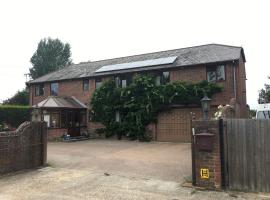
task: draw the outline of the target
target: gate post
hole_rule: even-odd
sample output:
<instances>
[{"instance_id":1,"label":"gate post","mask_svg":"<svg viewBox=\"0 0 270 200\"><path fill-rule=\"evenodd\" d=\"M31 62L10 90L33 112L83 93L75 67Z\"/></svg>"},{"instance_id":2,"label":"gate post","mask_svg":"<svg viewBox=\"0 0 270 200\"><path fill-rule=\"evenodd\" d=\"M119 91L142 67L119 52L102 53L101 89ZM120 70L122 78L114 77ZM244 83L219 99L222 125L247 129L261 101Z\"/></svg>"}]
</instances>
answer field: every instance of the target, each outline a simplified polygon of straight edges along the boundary
<instances>
[{"instance_id":1,"label":"gate post","mask_svg":"<svg viewBox=\"0 0 270 200\"><path fill-rule=\"evenodd\" d=\"M220 124L220 120L193 120L192 123L192 157L193 175L192 173L193 181L193 185L201 187L204 187L208 189L221 189L222 185L221 160L220 141L221 143L220 130L221 132Z\"/></svg>"}]
</instances>

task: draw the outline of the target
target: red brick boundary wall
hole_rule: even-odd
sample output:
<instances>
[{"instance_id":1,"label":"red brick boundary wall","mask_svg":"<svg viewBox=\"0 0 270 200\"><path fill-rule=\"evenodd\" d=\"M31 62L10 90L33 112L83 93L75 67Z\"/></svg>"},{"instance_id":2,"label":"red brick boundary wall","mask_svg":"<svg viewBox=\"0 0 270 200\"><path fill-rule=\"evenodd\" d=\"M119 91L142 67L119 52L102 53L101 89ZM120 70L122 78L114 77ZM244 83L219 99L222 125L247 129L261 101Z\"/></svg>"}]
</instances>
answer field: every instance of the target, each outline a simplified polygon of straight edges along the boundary
<instances>
[{"instance_id":1,"label":"red brick boundary wall","mask_svg":"<svg viewBox=\"0 0 270 200\"><path fill-rule=\"evenodd\" d=\"M205 120L207 121L200 120L197 121L192 121L192 144L193 178L193 185L210 189L221 189L222 185L221 163L220 144L220 120Z\"/></svg>"},{"instance_id":2,"label":"red brick boundary wall","mask_svg":"<svg viewBox=\"0 0 270 200\"><path fill-rule=\"evenodd\" d=\"M24 169L35 168L41 166L45 164L47 159L47 132L46 123L42 122L24 122L16 131L6 132L0 132L0 175L7 173L16 171Z\"/></svg>"}]
</instances>

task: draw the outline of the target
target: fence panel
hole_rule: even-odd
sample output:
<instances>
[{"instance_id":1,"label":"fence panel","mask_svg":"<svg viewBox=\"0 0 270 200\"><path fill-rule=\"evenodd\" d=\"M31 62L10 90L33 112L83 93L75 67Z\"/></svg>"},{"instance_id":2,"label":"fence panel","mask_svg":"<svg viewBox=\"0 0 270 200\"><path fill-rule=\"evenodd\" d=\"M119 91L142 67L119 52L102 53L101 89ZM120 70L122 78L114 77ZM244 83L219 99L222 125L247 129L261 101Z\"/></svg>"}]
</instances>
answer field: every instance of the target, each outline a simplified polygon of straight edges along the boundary
<instances>
[{"instance_id":1,"label":"fence panel","mask_svg":"<svg viewBox=\"0 0 270 200\"><path fill-rule=\"evenodd\" d=\"M228 119L226 131L227 135L226 142L227 140L227 168L228 170L227 175L229 188L235 190L247 191L262 192L270 192L270 124L270 120L237 119Z\"/></svg>"}]
</instances>

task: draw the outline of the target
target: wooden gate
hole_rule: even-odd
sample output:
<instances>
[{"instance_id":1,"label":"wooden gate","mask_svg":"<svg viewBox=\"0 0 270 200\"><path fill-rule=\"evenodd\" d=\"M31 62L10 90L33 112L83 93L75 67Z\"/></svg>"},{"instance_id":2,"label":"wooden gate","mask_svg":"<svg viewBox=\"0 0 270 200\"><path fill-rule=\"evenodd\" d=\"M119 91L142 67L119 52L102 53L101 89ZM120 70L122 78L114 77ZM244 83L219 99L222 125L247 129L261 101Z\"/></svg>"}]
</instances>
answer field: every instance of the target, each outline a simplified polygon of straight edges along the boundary
<instances>
[{"instance_id":1,"label":"wooden gate","mask_svg":"<svg viewBox=\"0 0 270 200\"><path fill-rule=\"evenodd\" d=\"M246 191L263 192L270 192L270 120L263 120L241 119L226 119L227 126L226 124L227 130L225 136L225 140L227 140L227 151L225 153L227 158L225 162L227 166L227 182L229 189L236 190Z\"/></svg>"}]
</instances>

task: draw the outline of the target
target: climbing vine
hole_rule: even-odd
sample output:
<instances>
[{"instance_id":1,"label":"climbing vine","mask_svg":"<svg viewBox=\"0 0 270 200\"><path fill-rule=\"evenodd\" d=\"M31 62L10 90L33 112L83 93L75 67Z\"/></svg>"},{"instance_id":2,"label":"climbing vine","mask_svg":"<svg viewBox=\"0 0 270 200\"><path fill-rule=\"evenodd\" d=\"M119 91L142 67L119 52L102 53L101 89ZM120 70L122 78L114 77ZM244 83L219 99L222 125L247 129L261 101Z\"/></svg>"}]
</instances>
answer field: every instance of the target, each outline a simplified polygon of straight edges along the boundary
<instances>
[{"instance_id":1,"label":"climbing vine","mask_svg":"<svg viewBox=\"0 0 270 200\"><path fill-rule=\"evenodd\" d=\"M191 104L200 104L201 99L205 93L210 97L214 94L221 91L221 86L205 81L197 83L177 82L173 82L162 85L156 85L155 78L149 75L137 75L132 84L124 88L116 87L114 80L110 80L103 83L101 87L95 91L91 101L92 117L92 121L100 122L107 128L103 129L107 137L117 134L118 138L124 135L132 139L138 139L141 141L150 140L145 133L145 126L151 122L155 121L159 112L169 107L169 105L176 104L186 105Z\"/></svg>"}]
</instances>

